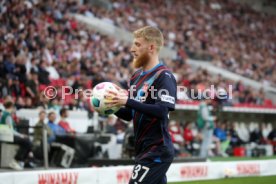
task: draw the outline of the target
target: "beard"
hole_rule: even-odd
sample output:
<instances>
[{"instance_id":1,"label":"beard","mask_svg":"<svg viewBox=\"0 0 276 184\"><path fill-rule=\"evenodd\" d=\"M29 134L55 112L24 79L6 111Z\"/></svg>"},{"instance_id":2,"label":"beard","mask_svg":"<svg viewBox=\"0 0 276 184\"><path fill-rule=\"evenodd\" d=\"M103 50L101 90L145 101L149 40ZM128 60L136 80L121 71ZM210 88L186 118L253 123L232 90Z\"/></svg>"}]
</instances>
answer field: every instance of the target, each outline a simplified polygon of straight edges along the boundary
<instances>
[{"instance_id":1,"label":"beard","mask_svg":"<svg viewBox=\"0 0 276 184\"><path fill-rule=\"evenodd\" d=\"M149 62L150 58L149 54L146 52L142 53L139 57L133 59L133 64L134 68L139 68L143 66L144 66Z\"/></svg>"}]
</instances>

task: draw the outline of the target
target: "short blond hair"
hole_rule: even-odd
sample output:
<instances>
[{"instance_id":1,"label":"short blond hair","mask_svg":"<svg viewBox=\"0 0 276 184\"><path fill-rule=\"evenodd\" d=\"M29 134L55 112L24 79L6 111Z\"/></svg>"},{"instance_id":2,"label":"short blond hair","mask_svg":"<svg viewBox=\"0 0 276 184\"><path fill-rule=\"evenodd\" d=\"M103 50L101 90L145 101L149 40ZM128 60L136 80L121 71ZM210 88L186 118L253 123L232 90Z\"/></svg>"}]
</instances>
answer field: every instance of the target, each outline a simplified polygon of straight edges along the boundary
<instances>
[{"instance_id":1,"label":"short blond hair","mask_svg":"<svg viewBox=\"0 0 276 184\"><path fill-rule=\"evenodd\" d=\"M133 32L135 38L143 38L148 42L152 42L156 44L156 48L158 52L159 52L162 47L164 42L164 38L162 33L158 28L150 26L146 26L146 27L141 28Z\"/></svg>"}]
</instances>

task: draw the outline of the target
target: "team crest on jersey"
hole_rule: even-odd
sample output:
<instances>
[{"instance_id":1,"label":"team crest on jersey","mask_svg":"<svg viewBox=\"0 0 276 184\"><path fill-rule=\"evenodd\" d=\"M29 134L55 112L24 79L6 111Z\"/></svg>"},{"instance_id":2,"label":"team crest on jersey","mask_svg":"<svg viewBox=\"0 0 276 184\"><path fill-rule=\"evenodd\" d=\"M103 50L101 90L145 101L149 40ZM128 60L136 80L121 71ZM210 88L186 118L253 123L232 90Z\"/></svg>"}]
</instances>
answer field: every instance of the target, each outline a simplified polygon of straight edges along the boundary
<instances>
[{"instance_id":1,"label":"team crest on jersey","mask_svg":"<svg viewBox=\"0 0 276 184\"><path fill-rule=\"evenodd\" d=\"M145 102L146 101L147 93L149 86L149 84L145 82L142 87L143 88L139 89L137 95L135 99L136 100L140 102Z\"/></svg>"},{"instance_id":2,"label":"team crest on jersey","mask_svg":"<svg viewBox=\"0 0 276 184\"><path fill-rule=\"evenodd\" d=\"M149 87L149 84L145 82L142 88L142 90L146 93Z\"/></svg>"}]
</instances>

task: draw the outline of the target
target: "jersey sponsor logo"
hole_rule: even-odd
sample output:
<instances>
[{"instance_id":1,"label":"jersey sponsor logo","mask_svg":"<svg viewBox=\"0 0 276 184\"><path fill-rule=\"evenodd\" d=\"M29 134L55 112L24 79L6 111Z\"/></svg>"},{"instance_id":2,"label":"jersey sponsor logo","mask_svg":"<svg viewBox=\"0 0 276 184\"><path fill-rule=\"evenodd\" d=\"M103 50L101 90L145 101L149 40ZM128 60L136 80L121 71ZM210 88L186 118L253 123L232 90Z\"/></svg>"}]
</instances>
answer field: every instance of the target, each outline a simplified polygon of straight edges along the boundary
<instances>
[{"instance_id":1,"label":"jersey sponsor logo","mask_svg":"<svg viewBox=\"0 0 276 184\"><path fill-rule=\"evenodd\" d=\"M161 101L166 102L173 104L175 104L175 98L171 96L167 95L161 95Z\"/></svg>"},{"instance_id":2,"label":"jersey sponsor logo","mask_svg":"<svg viewBox=\"0 0 276 184\"><path fill-rule=\"evenodd\" d=\"M258 164L239 164L236 166L237 172L238 170L238 175L260 175L260 165Z\"/></svg>"},{"instance_id":3,"label":"jersey sponsor logo","mask_svg":"<svg viewBox=\"0 0 276 184\"><path fill-rule=\"evenodd\" d=\"M167 72L165 72L165 75L169 76L171 79L171 74Z\"/></svg>"}]
</instances>

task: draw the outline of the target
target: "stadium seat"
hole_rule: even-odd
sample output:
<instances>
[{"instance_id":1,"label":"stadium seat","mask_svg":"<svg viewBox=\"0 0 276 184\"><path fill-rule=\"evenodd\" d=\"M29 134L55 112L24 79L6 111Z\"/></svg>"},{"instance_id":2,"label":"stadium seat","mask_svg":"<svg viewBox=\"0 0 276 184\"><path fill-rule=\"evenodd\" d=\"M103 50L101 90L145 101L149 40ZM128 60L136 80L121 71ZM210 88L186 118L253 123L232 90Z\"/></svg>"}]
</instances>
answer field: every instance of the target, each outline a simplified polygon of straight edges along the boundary
<instances>
[{"instance_id":1,"label":"stadium seat","mask_svg":"<svg viewBox=\"0 0 276 184\"><path fill-rule=\"evenodd\" d=\"M246 154L246 152L244 147L238 147L234 148L234 152L233 150L234 156L239 157L244 157Z\"/></svg>"},{"instance_id":2,"label":"stadium seat","mask_svg":"<svg viewBox=\"0 0 276 184\"><path fill-rule=\"evenodd\" d=\"M75 151L74 149L64 144L56 143L52 143L51 146L50 157L51 155L50 165L55 166L60 166L65 168L69 168L72 162L74 157Z\"/></svg>"}]
</instances>

